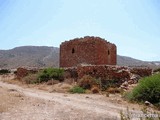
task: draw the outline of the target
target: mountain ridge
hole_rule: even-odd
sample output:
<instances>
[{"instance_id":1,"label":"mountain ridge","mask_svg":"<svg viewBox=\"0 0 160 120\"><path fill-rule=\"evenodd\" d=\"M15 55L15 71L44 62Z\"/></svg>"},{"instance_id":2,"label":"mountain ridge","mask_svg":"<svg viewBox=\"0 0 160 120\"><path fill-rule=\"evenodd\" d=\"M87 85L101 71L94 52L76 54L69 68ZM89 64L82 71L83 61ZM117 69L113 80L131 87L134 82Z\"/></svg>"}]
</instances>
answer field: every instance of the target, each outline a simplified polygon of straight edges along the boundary
<instances>
[{"instance_id":1,"label":"mountain ridge","mask_svg":"<svg viewBox=\"0 0 160 120\"><path fill-rule=\"evenodd\" d=\"M6 50L0 50L0 68L15 68L23 66L34 67L59 67L59 49L58 47L44 46L20 46L12 49ZM154 61L148 62L150 61L144 61L125 56L117 55L117 65L124 66L145 66L153 68L157 68L160 67L160 61Z\"/></svg>"}]
</instances>

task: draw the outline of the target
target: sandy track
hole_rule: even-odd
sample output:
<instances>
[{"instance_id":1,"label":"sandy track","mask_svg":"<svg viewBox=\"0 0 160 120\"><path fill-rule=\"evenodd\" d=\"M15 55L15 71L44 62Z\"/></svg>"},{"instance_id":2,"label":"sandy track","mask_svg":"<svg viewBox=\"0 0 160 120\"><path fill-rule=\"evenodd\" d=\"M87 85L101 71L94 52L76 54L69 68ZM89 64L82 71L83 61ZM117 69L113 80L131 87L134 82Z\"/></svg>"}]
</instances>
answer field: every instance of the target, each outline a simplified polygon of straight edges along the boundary
<instances>
[{"instance_id":1,"label":"sandy track","mask_svg":"<svg viewBox=\"0 0 160 120\"><path fill-rule=\"evenodd\" d=\"M127 104L124 105L124 102L119 103L113 102L108 98L102 95L84 94L74 94L54 93L50 93L43 91L35 89L29 88L24 88L16 85L5 83L4 83L0 81L0 87L3 88L8 89L12 89L23 96L21 102L20 102L9 111L1 113L0 114L0 119L3 120L8 120L6 119L15 120L66 120L110 120L108 119L115 120L120 119L120 110L126 111ZM137 112L139 111L134 111Z\"/></svg>"}]
</instances>

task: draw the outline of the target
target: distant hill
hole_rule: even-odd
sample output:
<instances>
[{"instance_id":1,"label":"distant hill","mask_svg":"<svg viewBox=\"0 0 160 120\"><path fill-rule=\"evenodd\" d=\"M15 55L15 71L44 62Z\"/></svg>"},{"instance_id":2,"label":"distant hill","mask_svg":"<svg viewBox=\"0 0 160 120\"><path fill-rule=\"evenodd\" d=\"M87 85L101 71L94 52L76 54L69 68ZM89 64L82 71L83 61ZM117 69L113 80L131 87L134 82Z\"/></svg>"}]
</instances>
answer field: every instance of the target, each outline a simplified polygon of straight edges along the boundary
<instances>
[{"instance_id":1,"label":"distant hill","mask_svg":"<svg viewBox=\"0 0 160 120\"><path fill-rule=\"evenodd\" d=\"M34 67L58 67L59 65L59 48L55 47L39 46L24 46L20 47L17 47L13 49L7 50L0 50L0 68L15 68L23 66ZM118 65L127 66L148 66L154 68L156 68L160 67L160 61L154 62L147 62L135 59L130 57L122 56L118 55L117 58L117 63Z\"/></svg>"},{"instance_id":2,"label":"distant hill","mask_svg":"<svg viewBox=\"0 0 160 120\"><path fill-rule=\"evenodd\" d=\"M21 66L38 67L47 67L49 66L54 67L58 67L59 63L59 48L54 47L38 46L23 46L21 47L17 47L13 49L9 50L0 50L0 68L16 68Z\"/></svg>"},{"instance_id":3,"label":"distant hill","mask_svg":"<svg viewBox=\"0 0 160 120\"><path fill-rule=\"evenodd\" d=\"M160 67L160 61L144 61L136 59L129 57L117 55L117 64L123 66L144 66L149 67L155 69Z\"/></svg>"}]
</instances>

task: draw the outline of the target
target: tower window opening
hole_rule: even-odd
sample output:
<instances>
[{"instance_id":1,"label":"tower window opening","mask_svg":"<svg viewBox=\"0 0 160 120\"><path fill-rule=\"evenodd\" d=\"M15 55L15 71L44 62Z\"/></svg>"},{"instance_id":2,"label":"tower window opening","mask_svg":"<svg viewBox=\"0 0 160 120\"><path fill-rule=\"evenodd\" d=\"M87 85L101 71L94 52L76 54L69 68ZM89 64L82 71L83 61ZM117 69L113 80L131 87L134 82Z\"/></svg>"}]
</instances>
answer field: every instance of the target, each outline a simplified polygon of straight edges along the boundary
<instances>
[{"instance_id":1,"label":"tower window opening","mask_svg":"<svg viewBox=\"0 0 160 120\"><path fill-rule=\"evenodd\" d=\"M75 49L73 47L72 50L72 54L75 53Z\"/></svg>"},{"instance_id":2,"label":"tower window opening","mask_svg":"<svg viewBox=\"0 0 160 120\"><path fill-rule=\"evenodd\" d=\"M110 51L108 49L108 55L110 55Z\"/></svg>"}]
</instances>

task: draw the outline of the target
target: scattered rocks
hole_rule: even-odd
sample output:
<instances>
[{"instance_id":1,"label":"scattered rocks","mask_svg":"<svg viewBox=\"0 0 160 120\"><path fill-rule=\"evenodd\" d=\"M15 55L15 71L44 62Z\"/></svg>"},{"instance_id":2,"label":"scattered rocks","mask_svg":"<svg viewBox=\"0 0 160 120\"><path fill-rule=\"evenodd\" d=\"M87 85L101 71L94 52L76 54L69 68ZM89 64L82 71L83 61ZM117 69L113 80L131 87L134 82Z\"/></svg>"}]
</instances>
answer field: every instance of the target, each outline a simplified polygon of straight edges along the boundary
<instances>
[{"instance_id":1,"label":"scattered rocks","mask_svg":"<svg viewBox=\"0 0 160 120\"><path fill-rule=\"evenodd\" d=\"M134 81L133 80L129 80L128 83L129 85L134 84Z\"/></svg>"},{"instance_id":2,"label":"scattered rocks","mask_svg":"<svg viewBox=\"0 0 160 120\"><path fill-rule=\"evenodd\" d=\"M130 89L128 87L129 85L127 81L123 82L125 83L121 83L123 84L119 87L126 90Z\"/></svg>"},{"instance_id":3,"label":"scattered rocks","mask_svg":"<svg viewBox=\"0 0 160 120\"><path fill-rule=\"evenodd\" d=\"M67 97L69 96L65 94L62 96Z\"/></svg>"},{"instance_id":4,"label":"scattered rocks","mask_svg":"<svg viewBox=\"0 0 160 120\"><path fill-rule=\"evenodd\" d=\"M106 96L107 97L109 97L109 93L107 91Z\"/></svg>"},{"instance_id":5,"label":"scattered rocks","mask_svg":"<svg viewBox=\"0 0 160 120\"><path fill-rule=\"evenodd\" d=\"M89 96L84 97L87 98L89 98Z\"/></svg>"},{"instance_id":6,"label":"scattered rocks","mask_svg":"<svg viewBox=\"0 0 160 120\"><path fill-rule=\"evenodd\" d=\"M145 101L145 105L149 106L151 103L149 101Z\"/></svg>"},{"instance_id":7,"label":"scattered rocks","mask_svg":"<svg viewBox=\"0 0 160 120\"><path fill-rule=\"evenodd\" d=\"M148 106L153 107L154 105L148 101L146 101L144 102L146 106Z\"/></svg>"},{"instance_id":8,"label":"scattered rocks","mask_svg":"<svg viewBox=\"0 0 160 120\"><path fill-rule=\"evenodd\" d=\"M138 81L141 77L139 75L131 73L130 80L131 82L132 80L132 84L134 84L138 82Z\"/></svg>"},{"instance_id":9,"label":"scattered rocks","mask_svg":"<svg viewBox=\"0 0 160 120\"><path fill-rule=\"evenodd\" d=\"M9 92L14 92L18 90L15 89L8 89Z\"/></svg>"},{"instance_id":10,"label":"scattered rocks","mask_svg":"<svg viewBox=\"0 0 160 120\"><path fill-rule=\"evenodd\" d=\"M124 86L122 86L119 88L126 90L130 89L129 88Z\"/></svg>"},{"instance_id":11,"label":"scattered rocks","mask_svg":"<svg viewBox=\"0 0 160 120\"><path fill-rule=\"evenodd\" d=\"M118 99L117 98L117 102L118 104L122 103L122 100Z\"/></svg>"},{"instance_id":12,"label":"scattered rocks","mask_svg":"<svg viewBox=\"0 0 160 120\"><path fill-rule=\"evenodd\" d=\"M128 82L126 81L121 85L127 87L128 87Z\"/></svg>"}]
</instances>

